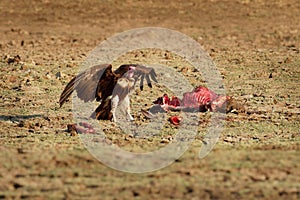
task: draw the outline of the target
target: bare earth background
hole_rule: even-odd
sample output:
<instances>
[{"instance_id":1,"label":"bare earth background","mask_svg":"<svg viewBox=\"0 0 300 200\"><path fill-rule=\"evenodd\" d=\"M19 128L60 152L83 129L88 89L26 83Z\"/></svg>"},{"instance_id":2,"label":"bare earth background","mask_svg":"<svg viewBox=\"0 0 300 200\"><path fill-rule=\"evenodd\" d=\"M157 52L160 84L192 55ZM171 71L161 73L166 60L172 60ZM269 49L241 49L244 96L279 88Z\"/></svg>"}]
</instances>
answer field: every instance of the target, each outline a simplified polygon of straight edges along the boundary
<instances>
[{"instance_id":1,"label":"bare earth background","mask_svg":"<svg viewBox=\"0 0 300 200\"><path fill-rule=\"evenodd\" d=\"M185 2L181 1L119 1L73 0L51 1L47 0L33 1L23 1L1 0L0 5L0 110L0 199L7 199L196 199L300 199L300 94L299 90L300 70L300 4L298 0L282 1L243 0L224 1L206 0ZM147 26L165 27L179 31L193 38L201 44L210 54L223 77L228 94L245 103L246 114L228 114L226 126L216 147L206 158L201 160L197 157L207 125L205 121L209 114L204 114L200 121L199 133L189 150L180 158L170 166L158 171L142 174L130 174L113 170L103 165L85 149L78 135L73 136L65 132L67 123L72 122L71 103L58 110L58 98L65 85L78 71L79 66L85 59L90 51L106 38L129 29ZM116 144L132 151L142 151L168 143L173 134L156 135L153 139L138 139L118 132L110 122L100 122L107 125L107 136ZM145 58L152 62L163 61L190 78L194 85L202 84L195 74L174 57L163 52L144 50L123 56L116 63L131 61L142 63ZM146 123L137 110L146 106L134 94L133 103L137 108L134 113L138 123ZM157 86L153 92L147 90L139 94L140 98L147 97L148 107L153 97L162 94ZM174 128L166 123L166 131ZM20 59L12 59L19 54Z\"/></svg>"}]
</instances>

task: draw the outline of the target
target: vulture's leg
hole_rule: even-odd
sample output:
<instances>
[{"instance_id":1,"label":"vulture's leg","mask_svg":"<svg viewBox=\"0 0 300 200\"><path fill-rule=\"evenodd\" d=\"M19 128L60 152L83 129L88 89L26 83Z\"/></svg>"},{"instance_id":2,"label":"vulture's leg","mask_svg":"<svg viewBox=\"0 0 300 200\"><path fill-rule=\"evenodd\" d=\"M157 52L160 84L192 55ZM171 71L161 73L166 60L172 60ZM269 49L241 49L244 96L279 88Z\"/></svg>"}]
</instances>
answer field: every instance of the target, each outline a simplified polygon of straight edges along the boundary
<instances>
[{"instance_id":1,"label":"vulture's leg","mask_svg":"<svg viewBox=\"0 0 300 200\"><path fill-rule=\"evenodd\" d=\"M118 121L116 119L116 110L120 100L118 95L116 95L112 97L111 102L111 107L112 121L114 122Z\"/></svg>"},{"instance_id":2,"label":"vulture's leg","mask_svg":"<svg viewBox=\"0 0 300 200\"><path fill-rule=\"evenodd\" d=\"M126 95L125 99L124 97L124 103L123 101L124 104L126 113L130 121L133 121L134 119L131 114L130 105L130 100L129 95Z\"/></svg>"}]
</instances>

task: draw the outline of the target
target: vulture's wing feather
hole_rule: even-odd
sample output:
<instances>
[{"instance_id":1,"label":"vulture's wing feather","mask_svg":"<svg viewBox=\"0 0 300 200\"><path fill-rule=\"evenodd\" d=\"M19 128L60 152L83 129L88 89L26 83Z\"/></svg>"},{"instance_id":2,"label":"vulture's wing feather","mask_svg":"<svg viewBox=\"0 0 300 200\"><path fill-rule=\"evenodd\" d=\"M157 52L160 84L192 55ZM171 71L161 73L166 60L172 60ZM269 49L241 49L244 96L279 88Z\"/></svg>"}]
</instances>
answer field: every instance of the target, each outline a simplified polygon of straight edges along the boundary
<instances>
[{"instance_id":1,"label":"vulture's wing feather","mask_svg":"<svg viewBox=\"0 0 300 200\"><path fill-rule=\"evenodd\" d=\"M147 75L145 76L147 83L147 85L151 88L152 88L151 79L150 81L149 75Z\"/></svg>"},{"instance_id":2,"label":"vulture's wing feather","mask_svg":"<svg viewBox=\"0 0 300 200\"><path fill-rule=\"evenodd\" d=\"M110 82L110 80L114 78L114 74L112 72L112 66L109 64L101 64L103 65L98 65L94 66L87 70L81 73L72 79L67 85L61 95L60 98L59 102L60 106L62 106L70 96L75 89L78 97L86 102L88 101L92 101L96 98L99 101L102 97L102 93L103 91L98 89L98 85L102 82Z\"/></svg>"},{"instance_id":3,"label":"vulture's wing feather","mask_svg":"<svg viewBox=\"0 0 300 200\"><path fill-rule=\"evenodd\" d=\"M143 90L143 84L145 75L143 75L145 74L141 75L140 86L140 90Z\"/></svg>"},{"instance_id":4,"label":"vulture's wing feather","mask_svg":"<svg viewBox=\"0 0 300 200\"><path fill-rule=\"evenodd\" d=\"M157 82L156 76L157 76L155 71L153 69L150 74L151 79L157 83L158 81Z\"/></svg>"}]
</instances>

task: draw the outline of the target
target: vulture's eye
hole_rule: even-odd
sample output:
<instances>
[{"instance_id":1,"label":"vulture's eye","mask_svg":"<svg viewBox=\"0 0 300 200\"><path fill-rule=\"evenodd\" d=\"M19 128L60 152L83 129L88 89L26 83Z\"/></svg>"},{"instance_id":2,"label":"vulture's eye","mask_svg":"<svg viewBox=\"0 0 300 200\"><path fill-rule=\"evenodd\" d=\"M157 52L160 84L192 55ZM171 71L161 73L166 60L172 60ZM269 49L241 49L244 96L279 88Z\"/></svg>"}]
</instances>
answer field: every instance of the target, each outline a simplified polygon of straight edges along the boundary
<instances>
[{"instance_id":1,"label":"vulture's eye","mask_svg":"<svg viewBox=\"0 0 300 200\"><path fill-rule=\"evenodd\" d=\"M135 69L135 67L134 66L130 66L129 69L129 71L134 71Z\"/></svg>"}]
</instances>

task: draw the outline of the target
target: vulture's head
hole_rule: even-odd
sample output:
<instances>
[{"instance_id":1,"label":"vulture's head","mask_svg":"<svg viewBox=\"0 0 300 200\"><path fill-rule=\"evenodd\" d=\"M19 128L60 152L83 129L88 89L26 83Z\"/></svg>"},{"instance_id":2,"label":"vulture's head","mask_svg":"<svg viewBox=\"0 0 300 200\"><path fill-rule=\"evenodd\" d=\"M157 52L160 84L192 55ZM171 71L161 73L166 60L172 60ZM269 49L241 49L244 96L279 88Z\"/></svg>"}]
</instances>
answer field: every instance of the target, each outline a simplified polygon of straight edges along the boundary
<instances>
[{"instance_id":1,"label":"vulture's head","mask_svg":"<svg viewBox=\"0 0 300 200\"><path fill-rule=\"evenodd\" d=\"M122 65L117 69L114 71L114 73L122 76L126 74L130 69L131 68L136 66L129 64L125 64L123 65Z\"/></svg>"},{"instance_id":2,"label":"vulture's head","mask_svg":"<svg viewBox=\"0 0 300 200\"><path fill-rule=\"evenodd\" d=\"M128 78L128 79L132 78L136 78L133 76L136 74L134 74L136 70L136 69L135 65L125 64L127 65L123 65L118 68L115 72L117 74L121 76L122 77Z\"/></svg>"},{"instance_id":3,"label":"vulture's head","mask_svg":"<svg viewBox=\"0 0 300 200\"><path fill-rule=\"evenodd\" d=\"M127 78L133 78L134 77L134 73L136 68L134 66L130 66L128 69L128 70L125 75Z\"/></svg>"}]
</instances>

